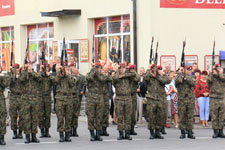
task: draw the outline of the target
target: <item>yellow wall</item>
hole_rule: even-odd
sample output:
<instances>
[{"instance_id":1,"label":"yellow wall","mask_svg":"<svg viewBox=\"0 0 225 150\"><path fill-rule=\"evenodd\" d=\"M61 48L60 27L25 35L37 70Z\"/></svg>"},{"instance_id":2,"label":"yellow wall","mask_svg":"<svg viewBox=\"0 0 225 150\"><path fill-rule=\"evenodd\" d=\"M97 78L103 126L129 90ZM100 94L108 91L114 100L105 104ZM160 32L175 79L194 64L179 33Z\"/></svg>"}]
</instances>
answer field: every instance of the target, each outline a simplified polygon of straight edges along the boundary
<instances>
[{"instance_id":1,"label":"yellow wall","mask_svg":"<svg viewBox=\"0 0 225 150\"><path fill-rule=\"evenodd\" d=\"M159 55L176 55L177 59L177 66L179 66L182 47L182 42L186 36L187 40L186 55L198 55L200 68L203 69L204 65L204 55L209 55L211 54L214 37L216 38L216 53L218 54L219 50L225 49L225 43L223 39L225 39L225 26L222 25L225 23L225 11L222 9L170 9L160 8L160 0L137 0L137 15L138 59L138 66L148 67L149 52L151 37L155 35L155 40L159 39ZM15 0L15 16L10 16L0 17L0 27L9 26L14 26L15 32L16 62L23 63L26 46L26 25L48 22L54 22L54 40L62 40L63 36L65 36L67 40L82 39L89 38L89 57L90 63L81 63L81 72L85 74L90 68L92 48L92 38L94 27L94 18L110 16L115 16L129 14L132 22L132 0ZM62 17L41 17L40 12L63 10L62 9L82 9L82 16ZM133 51L131 53L131 60L133 60ZM131 42L131 49L133 50L133 43ZM133 39L133 35L131 30L131 39ZM133 26L131 23L131 29Z\"/></svg>"}]
</instances>

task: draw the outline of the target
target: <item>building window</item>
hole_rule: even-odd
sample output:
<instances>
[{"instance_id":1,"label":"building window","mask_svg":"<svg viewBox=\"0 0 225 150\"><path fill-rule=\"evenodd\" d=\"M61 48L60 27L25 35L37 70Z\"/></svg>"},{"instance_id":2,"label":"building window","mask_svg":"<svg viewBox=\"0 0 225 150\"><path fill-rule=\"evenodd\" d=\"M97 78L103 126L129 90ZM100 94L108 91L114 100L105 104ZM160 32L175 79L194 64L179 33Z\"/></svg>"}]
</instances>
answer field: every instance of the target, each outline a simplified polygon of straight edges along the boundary
<instances>
[{"instance_id":1,"label":"building window","mask_svg":"<svg viewBox=\"0 0 225 150\"><path fill-rule=\"evenodd\" d=\"M44 49L45 54L45 58L47 62L52 64L56 55L56 57L58 53L54 48L54 43L56 42L53 42L54 36L54 32L53 23L47 23L43 24L29 25L27 27L27 37L29 37L29 51L30 55L29 58L33 65L39 64L41 56L42 56L42 52ZM54 54L55 52L56 54Z\"/></svg>"},{"instance_id":2,"label":"building window","mask_svg":"<svg viewBox=\"0 0 225 150\"><path fill-rule=\"evenodd\" d=\"M122 62L130 63L130 16L117 16L115 17L109 17L105 18L95 19L95 61L105 62L109 64L117 63Z\"/></svg>"},{"instance_id":3,"label":"building window","mask_svg":"<svg viewBox=\"0 0 225 150\"><path fill-rule=\"evenodd\" d=\"M12 41L14 41L14 28L12 27L2 27L4 28L0 28L0 61L2 69L2 70L7 71L9 71L10 63L10 58L11 60L10 56L12 55L10 55L12 48L11 50L12 45ZM15 58L15 42L13 45L14 56Z\"/></svg>"}]
</instances>

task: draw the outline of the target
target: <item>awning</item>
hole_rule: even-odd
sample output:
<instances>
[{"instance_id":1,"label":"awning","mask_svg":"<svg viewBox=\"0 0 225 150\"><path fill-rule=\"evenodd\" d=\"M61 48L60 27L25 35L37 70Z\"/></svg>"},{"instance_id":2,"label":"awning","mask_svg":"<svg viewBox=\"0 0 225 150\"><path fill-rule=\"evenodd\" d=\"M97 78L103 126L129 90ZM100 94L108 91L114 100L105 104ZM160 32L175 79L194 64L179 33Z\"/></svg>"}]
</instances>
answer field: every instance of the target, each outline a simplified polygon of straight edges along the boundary
<instances>
[{"instance_id":1,"label":"awning","mask_svg":"<svg viewBox=\"0 0 225 150\"><path fill-rule=\"evenodd\" d=\"M70 9L66 9L58 11L46 12L41 12L41 16L44 17L55 17L70 16L77 15L81 15L81 9L74 9L68 10Z\"/></svg>"}]
</instances>

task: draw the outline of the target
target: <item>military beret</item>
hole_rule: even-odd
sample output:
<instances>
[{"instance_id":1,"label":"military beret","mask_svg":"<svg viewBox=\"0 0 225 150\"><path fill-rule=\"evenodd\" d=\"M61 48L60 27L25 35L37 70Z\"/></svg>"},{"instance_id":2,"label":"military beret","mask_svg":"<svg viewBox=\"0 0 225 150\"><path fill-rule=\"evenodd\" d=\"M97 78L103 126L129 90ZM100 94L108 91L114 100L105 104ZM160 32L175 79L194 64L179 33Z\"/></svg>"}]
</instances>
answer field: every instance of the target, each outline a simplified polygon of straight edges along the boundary
<instances>
[{"instance_id":1,"label":"military beret","mask_svg":"<svg viewBox=\"0 0 225 150\"><path fill-rule=\"evenodd\" d=\"M162 66L157 66L158 71L159 70L162 70Z\"/></svg>"},{"instance_id":2,"label":"military beret","mask_svg":"<svg viewBox=\"0 0 225 150\"><path fill-rule=\"evenodd\" d=\"M16 68L19 69L20 67L20 65L19 64L15 64Z\"/></svg>"},{"instance_id":3,"label":"military beret","mask_svg":"<svg viewBox=\"0 0 225 150\"><path fill-rule=\"evenodd\" d=\"M97 62L96 61L95 66L101 66L101 63Z\"/></svg>"},{"instance_id":4,"label":"military beret","mask_svg":"<svg viewBox=\"0 0 225 150\"><path fill-rule=\"evenodd\" d=\"M215 67L218 68L216 67L221 67L220 64L216 64Z\"/></svg>"},{"instance_id":5,"label":"military beret","mask_svg":"<svg viewBox=\"0 0 225 150\"><path fill-rule=\"evenodd\" d=\"M64 66L68 66L68 62L64 61Z\"/></svg>"},{"instance_id":6,"label":"military beret","mask_svg":"<svg viewBox=\"0 0 225 150\"><path fill-rule=\"evenodd\" d=\"M192 70L192 66L188 66L187 69L188 70Z\"/></svg>"},{"instance_id":7,"label":"military beret","mask_svg":"<svg viewBox=\"0 0 225 150\"><path fill-rule=\"evenodd\" d=\"M71 67L76 66L76 64L74 63L72 63L68 66Z\"/></svg>"}]
</instances>

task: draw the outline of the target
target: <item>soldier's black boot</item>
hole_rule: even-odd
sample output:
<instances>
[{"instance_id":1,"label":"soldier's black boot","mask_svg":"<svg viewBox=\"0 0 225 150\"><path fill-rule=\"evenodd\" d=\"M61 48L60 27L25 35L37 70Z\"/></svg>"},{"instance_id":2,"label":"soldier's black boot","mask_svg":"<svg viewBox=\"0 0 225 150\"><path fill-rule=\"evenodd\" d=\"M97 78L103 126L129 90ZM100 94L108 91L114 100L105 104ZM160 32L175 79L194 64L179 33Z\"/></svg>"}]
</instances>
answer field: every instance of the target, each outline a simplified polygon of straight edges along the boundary
<instances>
[{"instance_id":1,"label":"soldier's black boot","mask_svg":"<svg viewBox=\"0 0 225 150\"><path fill-rule=\"evenodd\" d=\"M17 137L19 139L23 139L22 133L22 129L21 131L20 129Z\"/></svg>"},{"instance_id":2,"label":"soldier's black boot","mask_svg":"<svg viewBox=\"0 0 225 150\"><path fill-rule=\"evenodd\" d=\"M166 135L165 126L162 126L162 129L159 131L164 135Z\"/></svg>"},{"instance_id":3,"label":"soldier's black boot","mask_svg":"<svg viewBox=\"0 0 225 150\"><path fill-rule=\"evenodd\" d=\"M185 139L185 130L181 130L181 134L180 139Z\"/></svg>"},{"instance_id":4,"label":"soldier's black boot","mask_svg":"<svg viewBox=\"0 0 225 150\"><path fill-rule=\"evenodd\" d=\"M218 137L223 138L225 138L225 136L223 132L223 129L220 129L219 132Z\"/></svg>"},{"instance_id":5,"label":"soldier's black boot","mask_svg":"<svg viewBox=\"0 0 225 150\"><path fill-rule=\"evenodd\" d=\"M26 138L24 143L27 144L29 144L31 142L30 139L30 134L26 134Z\"/></svg>"},{"instance_id":6,"label":"soldier's black boot","mask_svg":"<svg viewBox=\"0 0 225 150\"><path fill-rule=\"evenodd\" d=\"M101 130L96 130L96 139L95 137L96 141L103 141L103 139L101 137Z\"/></svg>"},{"instance_id":7,"label":"soldier's black boot","mask_svg":"<svg viewBox=\"0 0 225 150\"><path fill-rule=\"evenodd\" d=\"M12 139L17 139L17 130L15 130L14 132L13 130L13 135Z\"/></svg>"},{"instance_id":8,"label":"soldier's black boot","mask_svg":"<svg viewBox=\"0 0 225 150\"><path fill-rule=\"evenodd\" d=\"M71 132L65 132L65 141L67 142L71 142L70 133Z\"/></svg>"},{"instance_id":9,"label":"soldier's black boot","mask_svg":"<svg viewBox=\"0 0 225 150\"><path fill-rule=\"evenodd\" d=\"M125 131L125 139L129 140L133 140L132 139L130 136L130 131Z\"/></svg>"},{"instance_id":10,"label":"soldier's black boot","mask_svg":"<svg viewBox=\"0 0 225 150\"><path fill-rule=\"evenodd\" d=\"M193 139L195 139L195 135L194 137L192 130L188 130L188 138Z\"/></svg>"},{"instance_id":11,"label":"soldier's black boot","mask_svg":"<svg viewBox=\"0 0 225 150\"><path fill-rule=\"evenodd\" d=\"M108 131L107 133L107 128L105 127L103 127L102 132L102 134L100 135L105 136L109 136Z\"/></svg>"},{"instance_id":12,"label":"soldier's black boot","mask_svg":"<svg viewBox=\"0 0 225 150\"><path fill-rule=\"evenodd\" d=\"M45 132L44 128L41 128L41 133L40 138L44 138L45 136Z\"/></svg>"},{"instance_id":13,"label":"soldier's black boot","mask_svg":"<svg viewBox=\"0 0 225 150\"><path fill-rule=\"evenodd\" d=\"M6 145L5 141L4 140L4 135L0 135L0 145Z\"/></svg>"},{"instance_id":14,"label":"soldier's black boot","mask_svg":"<svg viewBox=\"0 0 225 150\"><path fill-rule=\"evenodd\" d=\"M134 126L131 126L130 135L137 135L137 134L134 129Z\"/></svg>"},{"instance_id":15,"label":"soldier's black boot","mask_svg":"<svg viewBox=\"0 0 225 150\"><path fill-rule=\"evenodd\" d=\"M214 131L214 133L212 137L212 138L216 138L220 136L217 135L219 134L217 129L212 130Z\"/></svg>"},{"instance_id":16,"label":"soldier's black boot","mask_svg":"<svg viewBox=\"0 0 225 150\"><path fill-rule=\"evenodd\" d=\"M64 142L65 141L64 137L64 133L63 132L59 132L60 139L59 142Z\"/></svg>"},{"instance_id":17,"label":"soldier's black boot","mask_svg":"<svg viewBox=\"0 0 225 150\"><path fill-rule=\"evenodd\" d=\"M150 138L148 139L155 139L155 136L154 129L150 129Z\"/></svg>"},{"instance_id":18,"label":"soldier's black boot","mask_svg":"<svg viewBox=\"0 0 225 150\"><path fill-rule=\"evenodd\" d=\"M49 128L45 128L45 137L50 138L51 136L49 132Z\"/></svg>"},{"instance_id":19,"label":"soldier's black boot","mask_svg":"<svg viewBox=\"0 0 225 150\"><path fill-rule=\"evenodd\" d=\"M119 131L119 138L118 136L117 140L123 140L124 138L123 131Z\"/></svg>"},{"instance_id":20,"label":"soldier's black boot","mask_svg":"<svg viewBox=\"0 0 225 150\"><path fill-rule=\"evenodd\" d=\"M31 142L36 143L40 143L40 142L37 138L35 133L32 133L32 138Z\"/></svg>"},{"instance_id":21,"label":"soldier's black boot","mask_svg":"<svg viewBox=\"0 0 225 150\"><path fill-rule=\"evenodd\" d=\"M157 129L155 131L155 138L160 139L165 139L163 138L165 137L161 136L160 131L161 130Z\"/></svg>"},{"instance_id":22,"label":"soldier's black boot","mask_svg":"<svg viewBox=\"0 0 225 150\"><path fill-rule=\"evenodd\" d=\"M74 137L79 137L78 133L77 132L77 128L73 128L73 133L72 133Z\"/></svg>"},{"instance_id":23,"label":"soldier's black boot","mask_svg":"<svg viewBox=\"0 0 225 150\"><path fill-rule=\"evenodd\" d=\"M90 141L96 141L95 136L94 130L90 130L90 138L91 136Z\"/></svg>"}]
</instances>

